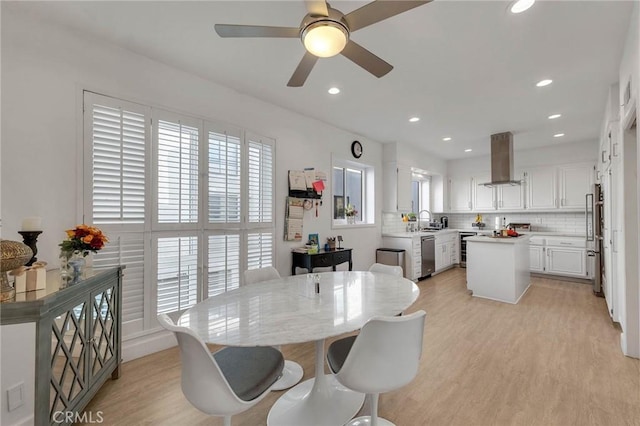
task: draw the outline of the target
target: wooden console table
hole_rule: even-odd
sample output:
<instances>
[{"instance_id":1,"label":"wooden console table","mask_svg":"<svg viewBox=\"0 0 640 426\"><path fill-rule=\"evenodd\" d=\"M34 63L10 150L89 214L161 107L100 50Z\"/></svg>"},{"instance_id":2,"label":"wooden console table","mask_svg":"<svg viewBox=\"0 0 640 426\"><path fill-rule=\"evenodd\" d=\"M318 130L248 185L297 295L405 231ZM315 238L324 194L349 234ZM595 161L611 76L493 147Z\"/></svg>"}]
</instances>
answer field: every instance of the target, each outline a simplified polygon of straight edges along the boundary
<instances>
[{"instance_id":1,"label":"wooden console table","mask_svg":"<svg viewBox=\"0 0 640 426\"><path fill-rule=\"evenodd\" d=\"M315 267L327 267L331 266L334 272L336 270L336 266L345 262L349 263L348 271L352 271L352 249L345 248L343 249L339 249L327 251L321 250L317 253L313 254L294 252L292 252L292 275L296 275L296 267L305 268L311 273Z\"/></svg>"}]
</instances>

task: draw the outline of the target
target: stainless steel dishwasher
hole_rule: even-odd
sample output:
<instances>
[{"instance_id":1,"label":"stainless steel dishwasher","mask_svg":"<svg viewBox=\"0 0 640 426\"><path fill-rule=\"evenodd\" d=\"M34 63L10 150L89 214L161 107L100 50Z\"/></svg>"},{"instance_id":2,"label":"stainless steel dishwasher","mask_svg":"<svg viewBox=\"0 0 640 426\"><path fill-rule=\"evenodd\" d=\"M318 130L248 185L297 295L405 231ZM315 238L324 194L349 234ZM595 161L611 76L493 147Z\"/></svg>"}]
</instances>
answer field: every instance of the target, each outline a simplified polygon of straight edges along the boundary
<instances>
[{"instance_id":1,"label":"stainless steel dishwasher","mask_svg":"<svg viewBox=\"0 0 640 426\"><path fill-rule=\"evenodd\" d=\"M422 236L421 239L421 278L430 276L435 270L435 236Z\"/></svg>"}]
</instances>

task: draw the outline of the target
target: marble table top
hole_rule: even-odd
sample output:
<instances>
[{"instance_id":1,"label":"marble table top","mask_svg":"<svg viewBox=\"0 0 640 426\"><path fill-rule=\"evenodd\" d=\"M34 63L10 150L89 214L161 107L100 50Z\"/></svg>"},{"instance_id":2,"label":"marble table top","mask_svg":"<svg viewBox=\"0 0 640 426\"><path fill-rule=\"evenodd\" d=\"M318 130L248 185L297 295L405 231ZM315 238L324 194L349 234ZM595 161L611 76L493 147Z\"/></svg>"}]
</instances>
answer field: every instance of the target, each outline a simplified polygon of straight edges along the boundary
<instances>
[{"instance_id":1,"label":"marble table top","mask_svg":"<svg viewBox=\"0 0 640 426\"><path fill-rule=\"evenodd\" d=\"M371 317L380 315L387 316L398 314L414 303L420 293L416 284L406 279L386 274L367 272L350 271L320 273L320 293L316 294L314 281L307 277L315 274L296 275L245 286L207 299L198 303L183 313L177 321L178 325L190 328L208 343L230 346L259 346L298 343L327 338L360 329Z\"/></svg>"}]
</instances>

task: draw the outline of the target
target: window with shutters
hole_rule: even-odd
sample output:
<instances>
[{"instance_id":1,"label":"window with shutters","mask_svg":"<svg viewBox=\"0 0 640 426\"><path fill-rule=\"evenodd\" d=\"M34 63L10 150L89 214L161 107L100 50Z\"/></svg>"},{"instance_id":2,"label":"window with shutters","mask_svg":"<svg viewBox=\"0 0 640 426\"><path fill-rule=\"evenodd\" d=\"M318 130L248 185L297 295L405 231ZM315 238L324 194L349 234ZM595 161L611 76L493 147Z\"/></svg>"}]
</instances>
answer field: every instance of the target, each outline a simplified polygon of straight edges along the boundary
<instances>
[{"instance_id":1,"label":"window with shutters","mask_svg":"<svg viewBox=\"0 0 640 426\"><path fill-rule=\"evenodd\" d=\"M106 247L93 257L93 266L106 267L125 264L123 287L123 334L125 338L157 327L156 314L183 311L200 300L240 287L244 269L274 265L273 205L274 141L228 126L96 94L85 92L85 174L84 221L100 226L110 239Z\"/></svg>"}]
</instances>

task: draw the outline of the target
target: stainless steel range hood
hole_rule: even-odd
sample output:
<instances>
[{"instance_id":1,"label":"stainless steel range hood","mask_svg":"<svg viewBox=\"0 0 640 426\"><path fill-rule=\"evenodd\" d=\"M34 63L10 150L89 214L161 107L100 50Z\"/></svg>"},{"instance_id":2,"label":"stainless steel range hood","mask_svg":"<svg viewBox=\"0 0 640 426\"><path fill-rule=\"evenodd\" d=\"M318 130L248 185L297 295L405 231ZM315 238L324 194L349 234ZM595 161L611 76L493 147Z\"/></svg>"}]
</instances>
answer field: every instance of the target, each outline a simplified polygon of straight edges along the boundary
<instances>
[{"instance_id":1,"label":"stainless steel range hood","mask_svg":"<svg viewBox=\"0 0 640 426\"><path fill-rule=\"evenodd\" d=\"M480 184L487 187L491 187L499 185L520 185L521 181L514 180L513 167L513 135L510 131L491 135L491 182Z\"/></svg>"}]
</instances>

